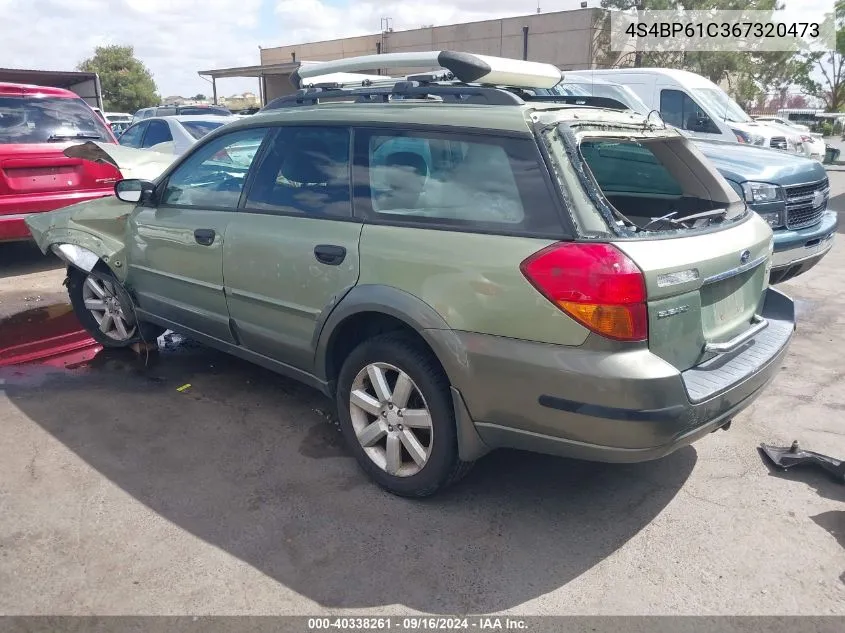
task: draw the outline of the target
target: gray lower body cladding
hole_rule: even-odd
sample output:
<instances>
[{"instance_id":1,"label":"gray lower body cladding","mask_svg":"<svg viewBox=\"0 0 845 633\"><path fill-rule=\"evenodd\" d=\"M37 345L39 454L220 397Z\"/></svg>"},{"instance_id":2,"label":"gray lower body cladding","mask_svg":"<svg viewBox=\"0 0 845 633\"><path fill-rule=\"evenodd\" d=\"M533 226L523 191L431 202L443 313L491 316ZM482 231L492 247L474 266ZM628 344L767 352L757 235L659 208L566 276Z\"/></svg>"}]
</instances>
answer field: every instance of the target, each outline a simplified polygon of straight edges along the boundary
<instances>
[{"instance_id":1,"label":"gray lower body cladding","mask_svg":"<svg viewBox=\"0 0 845 633\"><path fill-rule=\"evenodd\" d=\"M790 298L770 288L763 315L771 325L740 349L682 373L640 345L627 350L597 341L574 348L468 333L458 333L466 353L460 366L446 367L455 386L460 392L480 438L488 448L508 447L583 459L610 462L634 462L660 458L726 424L732 417L751 404L778 372L794 331L794 305Z\"/></svg>"}]
</instances>

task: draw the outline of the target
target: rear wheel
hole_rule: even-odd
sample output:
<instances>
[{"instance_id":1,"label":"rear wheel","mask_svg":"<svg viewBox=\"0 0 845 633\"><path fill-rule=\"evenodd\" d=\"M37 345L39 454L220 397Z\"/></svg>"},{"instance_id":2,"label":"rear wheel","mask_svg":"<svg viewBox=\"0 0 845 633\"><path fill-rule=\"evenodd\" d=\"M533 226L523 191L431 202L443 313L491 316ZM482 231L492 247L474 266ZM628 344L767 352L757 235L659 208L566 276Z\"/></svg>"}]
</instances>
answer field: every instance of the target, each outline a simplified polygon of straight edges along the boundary
<instances>
[{"instance_id":1,"label":"rear wheel","mask_svg":"<svg viewBox=\"0 0 845 633\"><path fill-rule=\"evenodd\" d=\"M394 494L413 497L429 496L460 478L471 466L458 458L455 420L448 380L430 352L408 337L400 334L385 334L366 341L352 351L343 364L338 381L337 402L341 430L360 465L378 484Z\"/></svg>"},{"instance_id":2,"label":"rear wheel","mask_svg":"<svg viewBox=\"0 0 845 633\"><path fill-rule=\"evenodd\" d=\"M94 270L89 273L71 267L67 284L69 296L75 313L81 324L96 341L106 347L125 347L142 340L152 342L165 331L161 327L146 323L136 321L134 309L129 295L119 281L111 274Z\"/></svg>"}]
</instances>

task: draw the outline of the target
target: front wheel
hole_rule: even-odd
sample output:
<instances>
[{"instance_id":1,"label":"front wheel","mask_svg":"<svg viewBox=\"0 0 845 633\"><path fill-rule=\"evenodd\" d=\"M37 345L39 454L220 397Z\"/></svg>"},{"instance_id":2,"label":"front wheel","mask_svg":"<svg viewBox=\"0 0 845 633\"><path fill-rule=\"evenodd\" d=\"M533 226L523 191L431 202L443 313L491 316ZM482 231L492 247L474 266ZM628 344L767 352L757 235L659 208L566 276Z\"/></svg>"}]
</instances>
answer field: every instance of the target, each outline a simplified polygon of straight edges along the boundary
<instances>
[{"instance_id":1,"label":"front wheel","mask_svg":"<svg viewBox=\"0 0 845 633\"><path fill-rule=\"evenodd\" d=\"M119 281L112 274L96 271L88 273L71 267L67 284L70 301L80 323L95 340L105 347L125 347L142 340L152 342L165 330L150 324L137 322L130 297Z\"/></svg>"},{"instance_id":2,"label":"front wheel","mask_svg":"<svg viewBox=\"0 0 845 633\"><path fill-rule=\"evenodd\" d=\"M470 464L460 460L458 456L455 418L448 380L431 352L409 337L398 334L385 334L363 342L345 360L338 379L337 402L341 430L360 465L380 486L397 495L412 497L425 497L458 480L469 468Z\"/></svg>"}]
</instances>

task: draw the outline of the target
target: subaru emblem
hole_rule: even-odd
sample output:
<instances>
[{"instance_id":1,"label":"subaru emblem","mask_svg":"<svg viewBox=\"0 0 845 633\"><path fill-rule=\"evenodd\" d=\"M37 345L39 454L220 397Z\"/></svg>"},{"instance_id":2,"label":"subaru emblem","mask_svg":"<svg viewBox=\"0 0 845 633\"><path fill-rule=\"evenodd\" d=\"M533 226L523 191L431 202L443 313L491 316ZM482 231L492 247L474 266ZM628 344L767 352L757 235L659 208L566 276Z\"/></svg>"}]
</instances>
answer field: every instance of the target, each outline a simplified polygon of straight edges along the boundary
<instances>
[{"instance_id":1,"label":"subaru emblem","mask_svg":"<svg viewBox=\"0 0 845 633\"><path fill-rule=\"evenodd\" d=\"M748 250L746 250L742 252L740 256L740 260L741 264L747 264L751 257L751 252Z\"/></svg>"}]
</instances>

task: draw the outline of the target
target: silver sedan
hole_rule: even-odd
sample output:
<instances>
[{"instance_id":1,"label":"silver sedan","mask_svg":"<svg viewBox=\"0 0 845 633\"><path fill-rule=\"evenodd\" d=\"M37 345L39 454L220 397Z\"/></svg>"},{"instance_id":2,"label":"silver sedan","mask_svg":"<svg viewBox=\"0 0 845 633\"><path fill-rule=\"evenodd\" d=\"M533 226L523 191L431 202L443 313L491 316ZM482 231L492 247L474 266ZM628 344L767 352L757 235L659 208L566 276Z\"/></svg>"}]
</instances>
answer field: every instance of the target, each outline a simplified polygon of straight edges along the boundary
<instances>
[{"instance_id":1,"label":"silver sedan","mask_svg":"<svg viewBox=\"0 0 845 633\"><path fill-rule=\"evenodd\" d=\"M233 117L209 115L181 115L175 116L152 117L141 121L127 128L119 138L119 143L124 146L139 149L148 149L164 153L180 155L200 139L215 129L234 120Z\"/></svg>"}]
</instances>

